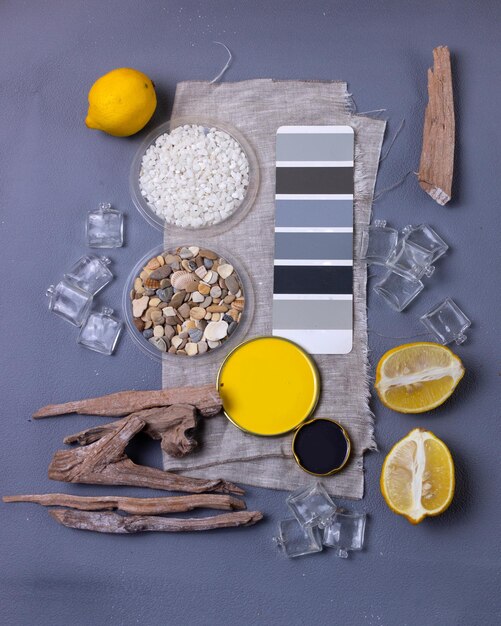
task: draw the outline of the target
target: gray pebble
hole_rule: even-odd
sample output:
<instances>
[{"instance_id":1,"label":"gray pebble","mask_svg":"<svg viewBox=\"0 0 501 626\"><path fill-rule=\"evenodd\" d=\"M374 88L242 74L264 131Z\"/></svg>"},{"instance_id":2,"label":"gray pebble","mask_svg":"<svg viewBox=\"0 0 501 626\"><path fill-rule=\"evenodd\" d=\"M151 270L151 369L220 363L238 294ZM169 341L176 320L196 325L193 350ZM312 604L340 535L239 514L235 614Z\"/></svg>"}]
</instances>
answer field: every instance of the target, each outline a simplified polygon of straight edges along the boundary
<instances>
[{"instance_id":1,"label":"gray pebble","mask_svg":"<svg viewBox=\"0 0 501 626\"><path fill-rule=\"evenodd\" d=\"M208 349L208 346L206 342L204 341L200 341L197 343L198 349L198 353L201 354L206 353Z\"/></svg>"},{"instance_id":2,"label":"gray pebble","mask_svg":"<svg viewBox=\"0 0 501 626\"><path fill-rule=\"evenodd\" d=\"M190 259L193 257L193 253L189 248L183 247L179 252L179 257L180 255L181 259Z\"/></svg>"},{"instance_id":3,"label":"gray pebble","mask_svg":"<svg viewBox=\"0 0 501 626\"><path fill-rule=\"evenodd\" d=\"M237 328L238 324L236 321L233 321L229 324L227 332L228 336L232 335L232 334L235 330Z\"/></svg>"},{"instance_id":4,"label":"gray pebble","mask_svg":"<svg viewBox=\"0 0 501 626\"><path fill-rule=\"evenodd\" d=\"M154 296L156 292L155 289L145 288L144 294L148 296Z\"/></svg>"},{"instance_id":5,"label":"gray pebble","mask_svg":"<svg viewBox=\"0 0 501 626\"><path fill-rule=\"evenodd\" d=\"M172 272L172 268L168 265L164 265L159 268L155 270L150 274L149 278L161 281L162 279L166 279L171 273Z\"/></svg>"},{"instance_id":6,"label":"gray pebble","mask_svg":"<svg viewBox=\"0 0 501 626\"><path fill-rule=\"evenodd\" d=\"M167 287L163 289L156 290L156 295L164 302L170 302L171 299L173 295L173 288L171 287Z\"/></svg>"},{"instance_id":7,"label":"gray pebble","mask_svg":"<svg viewBox=\"0 0 501 626\"><path fill-rule=\"evenodd\" d=\"M188 304L187 303L183 303L178 309L178 312L182 317L186 319L187 318L190 316L190 310L191 310Z\"/></svg>"},{"instance_id":8,"label":"gray pebble","mask_svg":"<svg viewBox=\"0 0 501 626\"><path fill-rule=\"evenodd\" d=\"M153 337L153 329L151 328L144 330L142 334L147 339L149 339Z\"/></svg>"},{"instance_id":9,"label":"gray pebble","mask_svg":"<svg viewBox=\"0 0 501 626\"><path fill-rule=\"evenodd\" d=\"M240 286L234 274L231 274L226 280L225 278L226 287L231 294L235 294L239 292Z\"/></svg>"},{"instance_id":10,"label":"gray pebble","mask_svg":"<svg viewBox=\"0 0 501 626\"><path fill-rule=\"evenodd\" d=\"M195 328L189 330L189 334L190 338L193 343L197 343L200 342L203 336L203 331L197 328Z\"/></svg>"},{"instance_id":11,"label":"gray pebble","mask_svg":"<svg viewBox=\"0 0 501 626\"><path fill-rule=\"evenodd\" d=\"M213 261L211 259L205 258L203 260L204 265L206 268L207 269L211 269L213 265Z\"/></svg>"},{"instance_id":12,"label":"gray pebble","mask_svg":"<svg viewBox=\"0 0 501 626\"><path fill-rule=\"evenodd\" d=\"M176 333L174 327L167 325L166 325L164 329L164 338L170 341L172 338Z\"/></svg>"},{"instance_id":13,"label":"gray pebble","mask_svg":"<svg viewBox=\"0 0 501 626\"><path fill-rule=\"evenodd\" d=\"M148 340L155 346L155 347L161 351L166 352L167 350L167 346L163 338L155 337L153 337Z\"/></svg>"},{"instance_id":14,"label":"gray pebble","mask_svg":"<svg viewBox=\"0 0 501 626\"><path fill-rule=\"evenodd\" d=\"M226 314L224 314L222 318L224 320L222 321L226 321L230 326L234 321L233 317Z\"/></svg>"}]
</instances>

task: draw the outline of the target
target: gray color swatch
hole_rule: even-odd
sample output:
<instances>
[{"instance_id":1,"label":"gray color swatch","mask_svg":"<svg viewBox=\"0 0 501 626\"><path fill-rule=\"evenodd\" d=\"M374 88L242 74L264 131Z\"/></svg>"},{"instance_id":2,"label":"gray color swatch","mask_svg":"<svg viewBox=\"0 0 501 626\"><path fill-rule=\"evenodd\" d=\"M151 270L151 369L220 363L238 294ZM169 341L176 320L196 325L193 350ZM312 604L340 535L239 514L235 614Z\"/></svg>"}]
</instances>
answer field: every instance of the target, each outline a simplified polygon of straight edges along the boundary
<instances>
[{"instance_id":1,"label":"gray color swatch","mask_svg":"<svg viewBox=\"0 0 501 626\"><path fill-rule=\"evenodd\" d=\"M332 199L326 200L309 200L300 199L296 200L276 200L275 227L353 227L353 200L336 200Z\"/></svg>"},{"instance_id":2,"label":"gray color swatch","mask_svg":"<svg viewBox=\"0 0 501 626\"><path fill-rule=\"evenodd\" d=\"M354 145L353 133L325 134L309 133L278 133L276 143L276 161L353 161L353 143Z\"/></svg>"},{"instance_id":3,"label":"gray color swatch","mask_svg":"<svg viewBox=\"0 0 501 626\"><path fill-rule=\"evenodd\" d=\"M297 259L306 260L311 259L334 260L351 260L353 257L353 236L351 232L347 233L311 233L307 232L281 233L279 232L275 234L275 259Z\"/></svg>"},{"instance_id":4,"label":"gray color swatch","mask_svg":"<svg viewBox=\"0 0 501 626\"><path fill-rule=\"evenodd\" d=\"M273 323L275 329L302 329L351 330L353 322L353 307L352 300L273 300Z\"/></svg>"}]
</instances>

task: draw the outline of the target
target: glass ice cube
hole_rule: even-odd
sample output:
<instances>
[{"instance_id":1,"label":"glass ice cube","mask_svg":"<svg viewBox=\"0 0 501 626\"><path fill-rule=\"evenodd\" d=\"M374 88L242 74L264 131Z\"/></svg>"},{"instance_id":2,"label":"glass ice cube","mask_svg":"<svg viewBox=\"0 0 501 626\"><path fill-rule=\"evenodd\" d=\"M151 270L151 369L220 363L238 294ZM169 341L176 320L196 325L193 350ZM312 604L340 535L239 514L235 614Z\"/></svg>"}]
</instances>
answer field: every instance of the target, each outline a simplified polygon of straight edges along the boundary
<instances>
[{"instance_id":1,"label":"glass ice cube","mask_svg":"<svg viewBox=\"0 0 501 626\"><path fill-rule=\"evenodd\" d=\"M432 253L422 248L411 243L404 237L400 241L385 265L394 272L413 280L418 280L425 275L429 277L433 274L435 267L431 265L433 257Z\"/></svg>"},{"instance_id":2,"label":"glass ice cube","mask_svg":"<svg viewBox=\"0 0 501 626\"><path fill-rule=\"evenodd\" d=\"M76 326L80 327L87 317L92 303L92 295L88 292L62 279L56 286L52 285L48 288L46 294L49 299L49 309L67 321Z\"/></svg>"},{"instance_id":3,"label":"glass ice cube","mask_svg":"<svg viewBox=\"0 0 501 626\"><path fill-rule=\"evenodd\" d=\"M99 257L94 255L87 255L80 258L65 276L67 281L94 295L112 280L113 275L107 266L111 263L110 259L104 256Z\"/></svg>"},{"instance_id":4,"label":"glass ice cube","mask_svg":"<svg viewBox=\"0 0 501 626\"><path fill-rule=\"evenodd\" d=\"M381 281L374 286L374 291L384 298L387 303L395 310L399 312L403 311L417 295L421 292L424 287L423 283L419 280L412 280L391 271L385 275Z\"/></svg>"},{"instance_id":5,"label":"glass ice cube","mask_svg":"<svg viewBox=\"0 0 501 626\"><path fill-rule=\"evenodd\" d=\"M319 526L323 526L336 511L336 506L321 483L317 482L312 485L296 490L287 497L286 502L300 524L306 527Z\"/></svg>"},{"instance_id":6,"label":"glass ice cube","mask_svg":"<svg viewBox=\"0 0 501 626\"><path fill-rule=\"evenodd\" d=\"M361 259L368 264L372 264L385 265L391 255L395 249L398 239L398 231L392 228L386 226L386 220L376 220L373 225L369 225L362 230L361 247Z\"/></svg>"},{"instance_id":7,"label":"glass ice cube","mask_svg":"<svg viewBox=\"0 0 501 626\"><path fill-rule=\"evenodd\" d=\"M446 253L449 247L445 241L427 224L423 224L416 226L408 225L403 230L406 241L432 254L431 264L433 263L439 258Z\"/></svg>"},{"instance_id":8,"label":"glass ice cube","mask_svg":"<svg viewBox=\"0 0 501 626\"><path fill-rule=\"evenodd\" d=\"M122 327L122 323L112 316L114 310L104 307L101 313L95 312L91 313L82 328L77 340L80 345L100 353L107 355L111 355L115 348Z\"/></svg>"},{"instance_id":9,"label":"glass ice cube","mask_svg":"<svg viewBox=\"0 0 501 626\"><path fill-rule=\"evenodd\" d=\"M289 518L280 522L278 536L273 539L287 557L292 558L322 551L323 547L320 531L317 527L304 527L294 518Z\"/></svg>"},{"instance_id":10,"label":"glass ice cube","mask_svg":"<svg viewBox=\"0 0 501 626\"><path fill-rule=\"evenodd\" d=\"M344 558L348 557L348 551L355 550L361 550L363 546L366 521L366 514L338 510L334 515L329 523L325 528L323 534L323 545L335 549L337 556Z\"/></svg>"},{"instance_id":11,"label":"glass ice cube","mask_svg":"<svg viewBox=\"0 0 501 626\"><path fill-rule=\"evenodd\" d=\"M123 215L120 211L113 209L109 203L101 203L97 210L91 211L87 214L86 231L87 244L90 248L114 248L123 246Z\"/></svg>"},{"instance_id":12,"label":"glass ice cube","mask_svg":"<svg viewBox=\"0 0 501 626\"><path fill-rule=\"evenodd\" d=\"M441 343L445 345L455 341L458 345L463 343L466 339L465 330L470 327L471 323L469 319L452 299L448 297L442 302L420 317L420 320L424 325L437 339Z\"/></svg>"}]
</instances>

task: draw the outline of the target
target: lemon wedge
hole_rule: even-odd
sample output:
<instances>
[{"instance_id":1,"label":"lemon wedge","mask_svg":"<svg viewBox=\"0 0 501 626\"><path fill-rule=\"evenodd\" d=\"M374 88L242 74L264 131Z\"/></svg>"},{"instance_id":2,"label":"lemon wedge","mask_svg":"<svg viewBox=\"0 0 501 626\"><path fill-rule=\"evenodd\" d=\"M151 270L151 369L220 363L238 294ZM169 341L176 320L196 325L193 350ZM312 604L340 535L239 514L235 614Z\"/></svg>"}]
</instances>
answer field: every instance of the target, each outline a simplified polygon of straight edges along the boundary
<instances>
[{"instance_id":1,"label":"lemon wedge","mask_svg":"<svg viewBox=\"0 0 501 626\"><path fill-rule=\"evenodd\" d=\"M454 464L451 454L445 443L435 436L432 432L421 429L414 429L404 438L395 444L385 459L382 469L380 484L382 494L388 505L395 513L405 516L413 524L417 524L427 516L436 516L445 511L453 499L455 483Z\"/></svg>"},{"instance_id":2,"label":"lemon wedge","mask_svg":"<svg viewBox=\"0 0 501 626\"><path fill-rule=\"evenodd\" d=\"M377 366L375 387L381 401L387 407L402 413L419 413L428 411L439 406L451 395L464 374L464 368L460 359L448 348L439 344L428 342L419 342L399 346L385 353L381 358Z\"/></svg>"}]
</instances>

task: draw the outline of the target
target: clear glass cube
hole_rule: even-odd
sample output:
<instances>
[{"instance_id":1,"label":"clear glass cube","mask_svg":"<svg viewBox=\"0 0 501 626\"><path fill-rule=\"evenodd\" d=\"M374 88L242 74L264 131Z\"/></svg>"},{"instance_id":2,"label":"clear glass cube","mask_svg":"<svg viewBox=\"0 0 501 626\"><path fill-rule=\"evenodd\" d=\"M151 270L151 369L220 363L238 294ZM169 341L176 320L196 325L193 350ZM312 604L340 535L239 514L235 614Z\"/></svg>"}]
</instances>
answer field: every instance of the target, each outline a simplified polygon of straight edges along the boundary
<instances>
[{"instance_id":1,"label":"clear glass cube","mask_svg":"<svg viewBox=\"0 0 501 626\"><path fill-rule=\"evenodd\" d=\"M396 248L390 256L386 264L389 269L407 278L414 280L418 280L424 276L430 277L433 273L435 268L431 265L433 257L432 253L422 248L411 243L405 237L398 242Z\"/></svg>"},{"instance_id":2,"label":"clear glass cube","mask_svg":"<svg viewBox=\"0 0 501 626\"><path fill-rule=\"evenodd\" d=\"M122 328L122 322L113 317L112 318L113 310L104 306L102 313L94 312L90 314L86 322L82 327L77 340L79 344L87 348L106 355L112 355Z\"/></svg>"},{"instance_id":3,"label":"clear glass cube","mask_svg":"<svg viewBox=\"0 0 501 626\"><path fill-rule=\"evenodd\" d=\"M445 345L454 341L459 345L463 343L466 339L465 331L472 325L469 319L452 299L448 297L419 318L424 325L435 337L441 344Z\"/></svg>"},{"instance_id":4,"label":"clear glass cube","mask_svg":"<svg viewBox=\"0 0 501 626\"><path fill-rule=\"evenodd\" d=\"M86 231L87 244L90 248L114 248L123 246L123 215L120 211L113 209L109 203L101 203L97 210L91 211L87 214Z\"/></svg>"},{"instance_id":5,"label":"clear glass cube","mask_svg":"<svg viewBox=\"0 0 501 626\"><path fill-rule=\"evenodd\" d=\"M340 510L336 512L324 530L323 535L323 545L335 549L337 556L344 558L348 558L348 552L354 550L361 550L363 546L366 521L366 514L362 514Z\"/></svg>"},{"instance_id":6,"label":"clear glass cube","mask_svg":"<svg viewBox=\"0 0 501 626\"><path fill-rule=\"evenodd\" d=\"M412 280L391 271L385 275L381 281L374 286L374 291L384 298L385 301L395 310L399 312L403 311L417 295L421 292L424 287L423 283L419 280Z\"/></svg>"},{"instance_id":7,"label":"clear glass cube","mask_svg":"<svg viewBox=\"0 0 501 626\"><path fill-rule=\"evenodd\" d=\"M83 324L87 317L91 306L93 297L90 293L62 279L56 286L52 285L47 289L46 294L49 299L49 309L59 316L75 326L79 327Z\"/></svg>"},{"instance_id":8,"label":"clear glass cube","mask_svg":"<svg viewBox=\"0 0 501 626\"><path fill-rule=\"evenodd\" d=\"M304 527L294 518L289 518L280 522L278 536L273 539L287 557L293 558L322 551L323 547L320 531L317 527Z\"/></svg>"},{"instance_id":9,"label":"clear glass cube","mask_svg":"<svg viewBox=\"0 0 501 626\"><path fill-rule=\"evenodd\" d=\"M80 258L65 276L67 281L94 295L98 292L113 279L113 275L107 266L111 263L110 259L104 256L87 255Z\"/></svg>"},{"instance_id":10,"label":"clear glass cube","mask_svg":"<svg viewBox=\"0 0 501 626\"><path fill-rule=\"evenodd\" d=\"M336 510L336 506L321 483L317 482L312 485L296 490L287 497L286 502L300 524L305 527L324 526L332 516Z\"/></svg>"},{"instance_id":11,"label":"clear glass cube","mask_svg":"<svg viewBox=\"0 0 501 626\"><path fill-rule=\"evenodd\" d=\"M406 241L432 254L431 264L432 263L445 254L449 247L445 241L427 224L423 224L416 226L408 225L402 230Z\"/></svg>"},{"instance_id":12,"label":"clear glass cube","mask_svg":"<svg viewBox=\"0 0 501 626\"><path fill-rule=\"evenodd\" d=\"M371 225L367 226L362 230L361 245L361 251L360 258L368 264L385 265L396 247L398 239L398 230L386 226L386 220L377 220Z\"/></svg>"}]
</instances>

